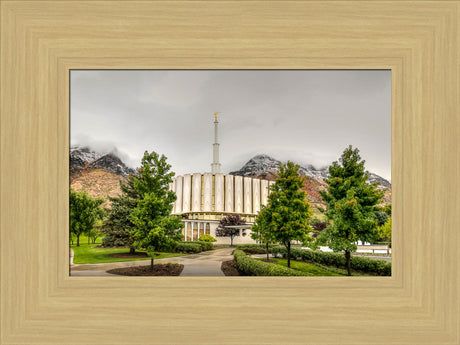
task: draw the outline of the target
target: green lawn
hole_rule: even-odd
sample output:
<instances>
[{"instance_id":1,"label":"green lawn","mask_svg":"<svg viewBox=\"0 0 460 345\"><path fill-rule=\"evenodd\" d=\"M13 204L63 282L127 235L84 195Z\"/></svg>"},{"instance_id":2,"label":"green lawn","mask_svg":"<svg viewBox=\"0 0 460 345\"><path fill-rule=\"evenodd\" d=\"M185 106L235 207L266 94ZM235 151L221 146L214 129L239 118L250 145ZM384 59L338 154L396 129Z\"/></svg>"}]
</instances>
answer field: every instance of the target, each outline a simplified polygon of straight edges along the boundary
<instances>
[{"instance_id":1,"label":"green lawn","mask_svg":"<svg viewBox=\"0 0 460 345\"><path fill-rule=\"evenodd\" d=\"M329 271L314 265L308 263L291 260L291 269L299 270L300 271L308 275L309 276L343 276L343 275ZM276 260L277 262L276 264L286 267L287 267L287 259L275 259L271 258L272 260ZM263 259L258 259L261 260Z\"/></svg>"},{"instance_id":2,"label":"green lawn","mask_svg":"<svg viewBox=\"0 0 460 345\"><path fill-rule=\"evenodd\" d=\"M102 241L96 241L96 244L87 245L87 237L82 242L82 236L80 239L80 245L78 248L75 241L71 247L74 251L74 264L92 264L101 263L122 262L127 261L150 260L150 257L144 258L135 258L131 259L113 258L108 256L109 254L118 253L128 253L130 249L126 248L122 248L118 249L114 248L92 248L99 245L100 245ZM155 257L155 259L174 257L187 255L186 254L176 253L160 253L160 255Z\"/></svg>"}]
</instances>

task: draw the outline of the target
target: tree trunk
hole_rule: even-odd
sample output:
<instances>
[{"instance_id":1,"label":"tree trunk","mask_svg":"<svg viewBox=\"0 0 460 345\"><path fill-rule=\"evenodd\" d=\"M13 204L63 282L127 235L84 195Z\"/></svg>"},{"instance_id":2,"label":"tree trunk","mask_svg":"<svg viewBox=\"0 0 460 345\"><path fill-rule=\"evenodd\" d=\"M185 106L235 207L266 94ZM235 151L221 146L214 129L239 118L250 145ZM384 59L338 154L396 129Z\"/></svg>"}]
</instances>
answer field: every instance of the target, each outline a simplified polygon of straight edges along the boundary
<instances>
[{"instance_id":1,"label":"tree trunk","mask_svg":"<svg viewBox=\"0 0 460 345\"><path fill-rule=\"evenodd\" d=\"M150 267L153 272L154 266L154 258L152 255L151 259L151 263Z\"/></svg>"},{"instance_id":2,"label":"tree trunk","mask_svg":"<svg viewBox=\"0 0 460 345\"><path fill-rule=\"evenodd\" d=\"M351 276L351 264L350 266L351 260L351 254L350 252L346 250L345 252L346 264L346 265L348 276Z\"/></svg>"},{"instance_id":3,"label":"tree trunk","mask_svg":"<svg viewBox=\"0 0 460 345\"><path fill-rule=\"evenodd\" d=\"M135 254L135 248L131 246L130 245L130 249L129 254Z\"/></svg>"},{"instance_id":4,"label":"tree trunk","mask_svg":"<svg viewBox=\"0 0 460 345\"><path fill-rule=\"evenodd\" d=\"M267 241L266 246L267 260L268 262L269 258L269 246Z\"/></svg>"},{"instance_id":5,"label":"tree trunk","mask_svg":"<svg viewBox=\"0 0 460 345\"><path fill-rule=\"evenodd\" d=\"M80 246L79 238L80 236L78 233L77 238L77 247Z\"/></svg>"},{"instance_id":6,"label":"tree trunk","mask_svg":"<svg viewBox=\"0 0 460 345\"><path fill-rule=\"evenodd\" d=\"M290 240L287 245L287 265L289 269L290 267L290 255L291 245Z\"/></svg>"},{"instance_id":7,"label":"tree trunk","mask_svg":"<svg viewBox=\"0 0 460 345\"><path fill-rule=\"evenodd\" d=\"M90 243L90 235L88 233L88 246Z\"/></svg>"},{"instance_id":8,"label":"tree trunk","mask_svg":"<svg viewBox=\"0 0 460 345\"><path fill-rule=\"evenodd\" d=\"M231 237L231 247L233 247L233 236L229 236Z\"/></svg>"}]
</instances>

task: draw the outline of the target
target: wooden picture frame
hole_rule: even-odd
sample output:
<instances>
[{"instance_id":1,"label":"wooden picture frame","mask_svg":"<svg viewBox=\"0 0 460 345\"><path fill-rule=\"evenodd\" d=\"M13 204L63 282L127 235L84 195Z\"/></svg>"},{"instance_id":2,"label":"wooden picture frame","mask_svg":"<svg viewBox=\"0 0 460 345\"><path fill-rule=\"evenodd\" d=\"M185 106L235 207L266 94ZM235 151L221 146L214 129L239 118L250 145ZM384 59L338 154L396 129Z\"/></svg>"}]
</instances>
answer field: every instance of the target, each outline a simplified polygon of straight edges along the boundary
<instances>
[{"instance_id":1,"label":"wooden picture frame","mask_svg":"<svg viewBox=\"0 0 460 345\"><path fill-rule=\"evenodd\" d=\"M459 1L96 1L8 1L1 1L1 200L1 344L393 344L460 344L459 228L456 215L460 214L460 188ZM391 277L314 277L310 278L226 277L68 277L68 200L69 68L155 69L181 68L186 69L392 69L392 139L393 269Z\"/></svg>"}]
</instances>

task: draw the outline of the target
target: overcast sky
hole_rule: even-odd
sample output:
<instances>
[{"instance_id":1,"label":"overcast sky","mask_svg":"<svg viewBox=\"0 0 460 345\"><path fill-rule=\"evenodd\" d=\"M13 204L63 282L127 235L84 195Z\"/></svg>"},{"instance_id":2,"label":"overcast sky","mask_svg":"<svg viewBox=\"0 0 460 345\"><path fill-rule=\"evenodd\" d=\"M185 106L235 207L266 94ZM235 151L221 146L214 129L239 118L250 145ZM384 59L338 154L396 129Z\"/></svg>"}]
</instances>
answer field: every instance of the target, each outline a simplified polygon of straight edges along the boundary
<instances>
[{"instance_id":1,"label":"overcast sky","mask_svg":"<svg viewBox=\"0 0 460 345\"><path fill-rule=\"evenodd\" d=\"M97 150L106 151L116 148L127 165L137 167L145 150L154 151L166 155L176 174L211 171L214 112L219 111L220 162L224 173L237 170L256 154L265 153L281 161L292 160L302 165L312 164L317 167L323 167L338 159L348 145L358 146L362 158L366 160L366 169L390 180L391 176L391 71L255 70L186 71L143 70L139 71L71 71L71 145L87 145Z\"/></svg>"}]
</instances>

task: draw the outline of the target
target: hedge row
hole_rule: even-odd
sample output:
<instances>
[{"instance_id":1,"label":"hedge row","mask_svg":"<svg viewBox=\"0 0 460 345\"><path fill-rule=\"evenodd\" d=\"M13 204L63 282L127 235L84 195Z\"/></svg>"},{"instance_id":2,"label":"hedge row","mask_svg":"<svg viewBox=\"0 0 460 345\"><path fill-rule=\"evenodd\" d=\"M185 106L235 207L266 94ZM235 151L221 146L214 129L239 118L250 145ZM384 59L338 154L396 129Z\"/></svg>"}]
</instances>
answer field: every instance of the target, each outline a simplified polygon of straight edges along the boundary
<instances>
[{"instance_id":1,"label":"hedge row","mask_svg":"<svg viewBox=\"0 0 460 345\"><path fill-rule=\"evenodd\" d=\"M245 275L250 276L306 276L303 273L292 269L275 264L272 264L257 260L253 259L245 254L246 253L241 250L236 249L233 253L236 264L238 270Z\"/></svg>"},{"instance_id":2,"label":"hedge row","mask_svg":"<svg viewBox=\"0 0 460 345\"><path fill-rule=\"evenodd\" d=\"M199 241L196 241L192 242L179 242L175 248L175 252L188 253L198 253L204 251L213 250L214 248L213 244L211 242Z\"/></svg>"},{"instance_id":3,"label":"hedge row","mask_svg":"<svg viewBox=\"0 0 460 345\"><path fill-rule=\"evenodd\" d=\"M201 247L202 251L206 251L213 250L214 248L214 246L212 242L202 241L197 241L194 243L198 243Z\"/></svg>"},{"instance_id":4,"label":"hedge row","mask_svg":"<svg viewBox=\"0 0 460 345\"><path fill-rule=\"evenodd\" d=\"M175 252L186 253L198 253L202 251L200 244L191 242L179 242L176 247L175 250Z\"/></svg>"},{"instance_id":5,"label":"hedge row","mask_svg":"<svg viewBox=\"0 0 460 345\"><path fill-rule=\"evenodd\" d=\"M346 261L344 253L334 253L317 251L295 248L291 248L291 258L314 262L328 266L335 266L342 269L346 268ZM350 265L352 269L363 272L376 274L382 276L391 276L391 263L382 260L368 259L370 258L352 256L351 258ZM285 258L287 257L287 250L283 247L275 248L274 251L280 254Z\"/></svg>"},{"instance_id":6,"label":"hedge row","mask_svg":"<svg viewBox=\"0 0 460 345\"><path fill-rule=\"evenodd\" d=\"M238 250L242 250L243 251L247 254L266 254L266 245L264 244L238 244L237 247ZM269 253L271 253L273 249L273 248L277 248L281 246L273 244L272 244L269 244Z\"/></svg>"}]
</instances>

